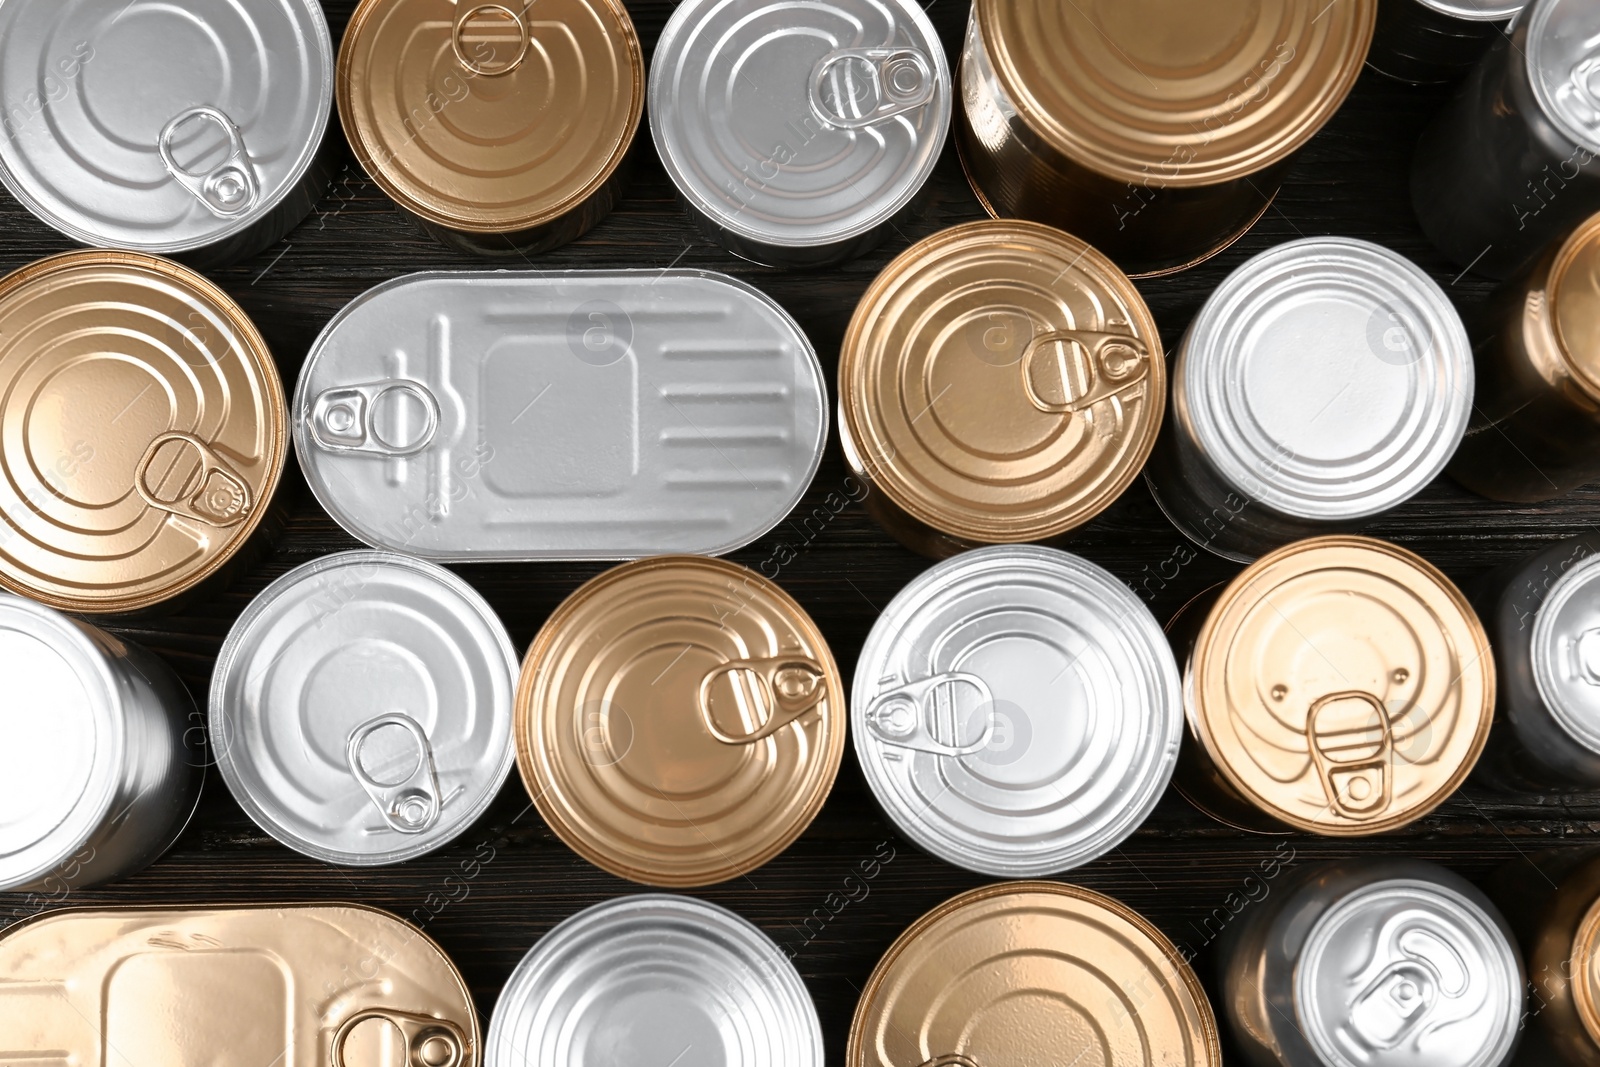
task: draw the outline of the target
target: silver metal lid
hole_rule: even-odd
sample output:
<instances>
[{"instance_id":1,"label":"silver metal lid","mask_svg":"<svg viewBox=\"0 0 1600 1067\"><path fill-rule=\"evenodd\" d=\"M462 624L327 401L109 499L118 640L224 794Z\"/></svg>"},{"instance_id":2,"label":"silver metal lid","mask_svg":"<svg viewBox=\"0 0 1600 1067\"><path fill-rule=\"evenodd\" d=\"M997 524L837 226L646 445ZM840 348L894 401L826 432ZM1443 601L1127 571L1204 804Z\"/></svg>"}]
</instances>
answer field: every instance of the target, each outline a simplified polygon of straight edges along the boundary
<instances>
[{"instance_id":1,"label":"silver metal lid","mask_svg":"<svg viewBox=\"0 0 1600 1067\"><path fill-rule=\"evenodd\" d=\"M1411 261L1374 243L1332 236L1287 242L1249 260L1228 277L1207 301L1185 339L1174 374L1174 415L1223 478L1254 501L1296 518L1334 522L1376 515L1410 498L1442 471L1465 431L1473 400L1474 374L1470 342L1459 315L1441 288Z\"/></svg>"},{"instance_id":2,"label":"silver metal lid","mask_svg":"<svg viewBox=\"0 0 1600 1067\"><path fill-rule=\"evenodd\" d=\"M893 822L920 847L954 864L996 877L1025 878L1057 873L1084 864L1118 845L1144 820L1163 792L1175 764L1183 723L1180 677L1163 630L1142 602L1118 579L1093 563L1061 551L1033 546L1003 546L966 552L931 568L895 597L874 625L858 662L851 702L851 731L866 779Z\"/></svg>"},{"instance_id":3,"label":"silver metal lid","mask_svg":"<svg viewBox=\"0 0 1600 1067\"><path fill-rule=\"evenodd\" d=\"M292 849L327 862L358 866L398 863L441 847L467 829L495 797L515 760L511 716L518 662L505 630L487 603L467 583L440 567L388 553L353 551L326 556L288 572L256 597L230 631L213 672L208 723L219 769L237 801L265 831Z\"/></svg>"},{"instance_id":4,"label":"silver metal lid","mask_svg":"<svg viewBox=\"0 0 1600 1067\"><path fill-rule=\"evenodd\" d=\"M1600 6L1592 0L1532 0L1527 15L1528 22L1526 54L1531 84L1541 107L1553 123L1577 145L1600 154Z\"/></svg>"},{"instance_id":5,"label":"silver metal lid","mask_svg":"<svg viewBox=\"0 0 1600 1067\"><path fill-rule=\"evenodd\" d=\"M620 559L667 553L722 554L750 543L784 519L814 477L827 437L826 385L815 351L793 320L772 299L728 276L691 270L660 271L431 273L405 276L372 289L338 313L313 346L302 370L292 410L296 450L308 481L324 507L345 529L368 544L438 561Z\"/></svg>"},{"instance_id":6,"label":"silver metal lid","mask_svg":"<svg viewBox=\"0 0 1600 1067\"><path fill-rule=\"evenodd\" d=\"M1471 898L1439 882L1399 877L1376 882L1349 894L1322 915L1307 937L1295 974L1296 1016L1308 1042L1328 1067L1499 1067L1516 1042L1524 999L1520 961L1502 926Z\"/></svg>"},{"instance_id":7,"label":"silver metal lid","mask_svg":"<svg viewBox=\"0 0 1600 1067\"><path fill-rule=\"evenodd\" d=\"M521 961L495 1004L486 1043L484 1067L588 1067L661 1063L673 1067L821 1067L824 1061L819 1021L806 988L794 966L762 931L728 910L693 898L670 895L633 895L593 906L555 926Z\"/></svg>"},{"instance_id":8,"label":"silver metal lid","mask_svg":"<svg viewBox=\"0 0 1600 1067\"><path fill-rule=\"evenodd\" d=\"M0 178L20 202L56 229L81 243L168 254L193 250L231 236L264 216L296 188L321 143L331 107L334 71L332 43L320 5L312 0L254 0L250 3L144 2L125 0L75 0L69 3L0 2Z\"/></svg>"},{"instance_id":9,"label":"silver metal lid","mask_svg":"<svg viewBox=\"0 0 1600 1067\"><path fill-rule=\"evenodd\" d=\"M1553 719L1574 741L1595 753L1600 753L1600 555L1591 556L1570 568L1553 585L1538 612L1532 629L1530 652L1534 682L1540 698Z\"/></svg>"},{"instance_id":10,"label":"silver metal lid","mask_svg":"<svg viewBox=\"0 0 1600 1067\"><path fill-rule=\"evenodd\" d=\"M1517 14L1525 5L1528 0L1414 0L1423 6L1445 15L1469 21L1494 22L1508 20Z\"/></svg>"},{"instance_id":11,"label":"silver metal lid","mask_svg":"<svg viewBox=\"0 0 1600 1067\"><path fill-rule=\"evenodd\" d=\"M785 247L825 246L866 233L890 219L919 192L939 158L952 114L951 78L943 47L917 0L687 0L676 9L663 32L651 65L649 111L654 142L670 177L691 205L727 230L754 241Z\"/></svg>"}]
</instances>

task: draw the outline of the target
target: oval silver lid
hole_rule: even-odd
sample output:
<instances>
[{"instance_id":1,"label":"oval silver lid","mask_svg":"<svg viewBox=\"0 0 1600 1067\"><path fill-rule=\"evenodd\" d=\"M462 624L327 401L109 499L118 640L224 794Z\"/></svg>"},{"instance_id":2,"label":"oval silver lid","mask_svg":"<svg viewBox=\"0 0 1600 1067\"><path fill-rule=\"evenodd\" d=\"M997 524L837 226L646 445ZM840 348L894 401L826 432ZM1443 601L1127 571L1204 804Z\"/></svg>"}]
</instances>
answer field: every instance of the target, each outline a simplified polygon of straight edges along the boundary
<instances>
[{"instance_id":1,"label":"oval silver lid","mask_svg":"<svg viewBox=\"0 0 1600 1067\"><path fill-rule=\"evenodd\" d=\"M13 2L0 3L0 180L30 211L72 239L87 244L171 255L209 245L252 225L293 191L314 159L330 115L334 73L332 42L322 9L314 0L254 0L250 3L138 3L114 0Z\"/></svg>"},{"instance_id":2,"label":"oval silver lid","mask_svg":"<svg viewBox=\"0 0 1600 1067\"><path fill-rule=\"evenodd\" d=\"M1530 655L1535 686L1548 713L1576 743L1600 755L1600 555L1588 557L1566 571L1550 589L1535 618L1531 636Z\"/></svg>"},{"instance_id":3,"label":"oval silver lid","mask_svg":"<svg viewBox=\"0 0 1600 1067\"><path fill-rule=\"evenodd\" d=\"M1503 927L1475 901L1448 886L1429 880L1397 878L1378 881L1348 894L1319 918L1307 937L1295 974L1296 1015L1307 1041L1329 1067L1499 1067L1516 1042L1523 1005L1521 962Z\"/></svg>"},{"instance_id":4,"label":"oval silver lid","mask_svg":"<svg viewBox=\"0 0 1600 1067\"><path fill-rule=\"evenodd\" d=\"M1525 5L1528 0L1413 0L1423 6L1445 15L1467 21L1492 22L1508 20L1515 16Z\"/></svg>"},{"instance_id":5,"label":"oval silver lid","mask_svg":"<svg viewBox=\"0 0 1600 1067\"><path fill-rule=\"evenodd\" d=\"M1528 5L1527 60L1530 80L1539 103L1552 122L1577 145L1600 155L1600 7L1591 0L1534 0Z\"/></svg>"},{"instance_id":6,"label":"oval silver lid","mask_svg":"<svg viewBox=\"0 0 1600 1067\"><path fill-rule=\"evenodd\" d=\"M440 847L462 833L493 800L514 762L512 705L518 662L509 638L489 605L467 583L440 567L389 553L351 551L323 557L282 575L253 600L229 633L213 671L208 723L219 770L237 801L265 831L290 848L326 862L362 866L401 862Z\"/></svg>"},{"instance_id":7,"label":"oval silver lid","mask_svg":"<svg viewBox=\"0 0 1600 1067\"><path fill-rule=\"evenodd\" d=\"M667 553L720 555L750 543L783 520L815 476L827 438L826 385L810 342L781 307L752 287L724 275L690 270L653 271L428 273L405 276L371 289L336 315L313 346L300 374L292 411L296 452L316 497L340 525L367 544L437 561L624 559Z\"/></svg>"},{"instance_id":8,"label":"oval silver lid","mask_svg":"<svg viewBox=\"0 0 1600 1067\"><path fill-rule=\"evenodd\" d=\"M1067 553L1034 546L1002 546L966 552L931 568L897 595L874 625L858 662L851 699L851 731L866 780L893 822L920 847L953 864L995 877L1028 878L1058 873L1090 861L1118 845L1148 816L1172 775L1183 726L1180 677L1160 624L1127 586L1099 566Z\"/></svg>"},{"instance_id":9,"label":"oval silver lid","mask_svg":"<svg viewBox=\"0 0 1600 1067\"><path fill-rule=\"evenodd\" d=\"M721 227L750 240L782 247L812 247L837 243L868 232L892 219L919 192L939 158L952 116L952 93L949 66L936 32L917 0L811 0L803 5L774 0L689 0L677 7L662 34L651 64L649 111L654 142L670 177L690 204Z\"/></svg>"},{"instance_id":10,"label":"oval silver lid","mask_svg":"<svg viewBox=\"0 0 1600 1067\"><path fill-rule=\"evenodd\" d=\"M796 969L771 940L752 924L724 908L688 897L662 894L632 895L590 907L555 926L521 961L495 1004L485 1047L484 1067L589 1067L601 1064L659 1064L680 1067L820 1067L824 1063L821 1029L812 1001Z\"/></svg>"},{"instance_id":11,"label":"oval silver lid","mask_svg":"<svg viewBox=\"0 0 1600 1067\"><path fill-rule=\"evenodd\" d=\"M1174 415L1223 478L1259 504L1300 519L1335 522L1374 516L1410 498L1442 471L1463 435L1472 406L1474 375L1471 346L1460 317L1439 285L1409 260L1374 243L1328 236L1287 242L1252 258L1231 274L1206 302L1185 338L1174 373Z\"/></svg>"}]
</instances>

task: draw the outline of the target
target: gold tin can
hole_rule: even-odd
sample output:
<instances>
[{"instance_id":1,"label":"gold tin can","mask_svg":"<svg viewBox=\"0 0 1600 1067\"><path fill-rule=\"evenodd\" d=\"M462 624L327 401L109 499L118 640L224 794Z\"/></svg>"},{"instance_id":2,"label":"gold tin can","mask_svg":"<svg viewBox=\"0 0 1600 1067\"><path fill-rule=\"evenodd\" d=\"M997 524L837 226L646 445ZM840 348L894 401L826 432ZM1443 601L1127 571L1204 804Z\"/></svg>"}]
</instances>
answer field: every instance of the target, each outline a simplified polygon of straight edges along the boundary
<instances>
[{"instance_id":1,"label":"gold tin can","mask_svg":"<svg viewBox=\"0 0 1600 1067\"><path fill-rule=\"evenodd\" d=\"M444 243L489 256L545 251L583 235L610 211L626 181L627 162L646 100L644 57L629 15L619 0L520 0L474 4L469 0L363 0L350 20L338 56L336 92L340 120L359 162L382 189Z\"/></svg>"},{"instance_id":2,"label":"gold tin can","mask_svg":"<svg viewBox=\"0 0 1600 1067\"><path fill-rule=\"evenodd\" d=\"M1337 837L1366 836L1402 827L1435 809L1465 780L1483 750L1492 723L1496 677L1485 630L1465 597L1442 573L1413 553L1374 538L1332 536L1299 541L1263 557L1227 585L1205 612L1203 600L1192 603L1168 629L1184 669L1185 710L1189 728L1173 783L1199 808L1238 828L1268 833L1296 830Z\"/></svg>"},{"instance_id":3,"label":"gold tin can","mask_svg":"<svg viewBox=\"0 0 1600 1067\"><path fill-rule=\"evenodd\" d=\"M867 506L890 531L915 550L940 558L977 545L1052 540L1088 521L1112 503L1138 475L1157 438L1166 402L1166 364L1158 329L1138 290L1110 260L1081 240L1038 223L997 220L964 224L942 231L914 245L887 266L861 299L842 344L839 372L840 433L846 460L873 489Z\"/></svg>"},{"instance_id":4,"label":"gold tin can","mask_svg":"<svg viewBox=\"0 0 1600 1067\"><path fill-rule=\"evenodd\" d=\"M1136 276L1178 271L1214 255L1247 231L1271 204L1293 154L1339 109L1362 69L1373 34L1378 0L1119 0L1113 3L1083 4L1046 0L976 0L960 67L962 102L955 137L974 190L992 215L1038 220L1082 236Z\"/></svg>"},{"instance_id":5,"label":"gold tin can","mask_svg":"<svg viewBox=\"0 0 1600 1067\"><path fill-rule=\"evenodd\" d=\"M1038 881L994 884L957 896L924 915L896 940L871 975L855 1011L846 1054L846 1067L1037 1067L1042 1064L1094 1064L1106 1067L1220 1067L1222 1060L1215 1016L1197 977L1168 938L1136 912L1110 897L1069 884Z\"/></svg>"},{"instance_id":6,"label":"gold tin can","mask_svg":"<svg viewBox=\"0 0 1600 1067\"><path fill-rule=\"evenodd\" d=\"M138 909L54 911L14 926L0 940L0 1037L6 1062L178 1065L236 1062L246 1052L275 1067L344 1067L380 1063L414 1067L477 1067L481 1060L479 1027L470 994L457 968L426 934L385 912L353 904L184 910Z\"/></svg>"},{"instance_id":7,"label":"gold tin can","mask_svg":"<svg viewBox=\"0 0 1600 1067\"><path fill-rule=\"evenodd\" d=\"M710 557L660 556L620 565L587 582L556 609L529 649L516 696L515 733L519 771L544 820L572 849L602 869L637 882L660 887L693 887L725 881L757 868L787 847L810 824L832 788L844 751L848 710L840 674L822 634L801 607L776 585L744 567Z\"/></svg>"},{"instance_id":8,"label":"gold tin can","mask_svg":"<svg viewBox=\"0 0 1600 1067\"><path fill-rule=\"evenodd\" d=\"M162 258L136 253L91 250L49 257L0 278L0 506L0 586L62 610L93 614L135 613L171 600L222 573L263 525L284 468L288 448L286 404L276 366L261 336L236 303L199 274Z\"/></svg>"}]
</instances>

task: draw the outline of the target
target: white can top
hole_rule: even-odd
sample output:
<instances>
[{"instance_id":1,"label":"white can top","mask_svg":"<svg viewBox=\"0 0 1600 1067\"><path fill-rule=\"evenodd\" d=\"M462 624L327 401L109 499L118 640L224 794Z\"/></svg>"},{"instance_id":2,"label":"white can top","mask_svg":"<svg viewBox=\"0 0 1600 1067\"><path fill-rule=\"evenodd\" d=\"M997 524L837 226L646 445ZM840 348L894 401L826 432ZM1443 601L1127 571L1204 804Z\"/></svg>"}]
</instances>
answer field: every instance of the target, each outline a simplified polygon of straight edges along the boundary
<instances>
[{"instance_id":1,"label":"white can top","mask_svg":"<svg viewBox=\"0 0 1600 1067\"><path fill-rule=\"evenodd\" d=\"M1600 5L1591 0L1534 0L1528 5L1527 58L1530 80L1541 107L1558 128L1576 144L1592 153L1600 153Z\"/></svg>"}]
</instances>

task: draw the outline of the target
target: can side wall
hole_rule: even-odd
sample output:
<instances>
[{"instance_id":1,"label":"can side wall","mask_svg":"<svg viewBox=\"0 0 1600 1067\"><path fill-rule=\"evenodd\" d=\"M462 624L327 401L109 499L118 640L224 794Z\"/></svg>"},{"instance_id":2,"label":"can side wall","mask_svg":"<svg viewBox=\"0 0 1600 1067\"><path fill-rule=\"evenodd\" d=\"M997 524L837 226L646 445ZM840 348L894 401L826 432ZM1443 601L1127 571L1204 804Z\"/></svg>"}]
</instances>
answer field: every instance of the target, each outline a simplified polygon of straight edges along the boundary
<instances>
[{"instance_id":1,"label":"can side wall","mask_svg":"<svg viewBox=\"0 0 1600 1067\"><path fill-rule=\"evenodd\" d=\"M1382 74L1400 81L1419 85L1448 83L1471 68L1503 31L1505 23L1455 18L1435 10L1416 0L1379 0L1376 30L1366 65Z\"/></svg>"}]
</instances>

